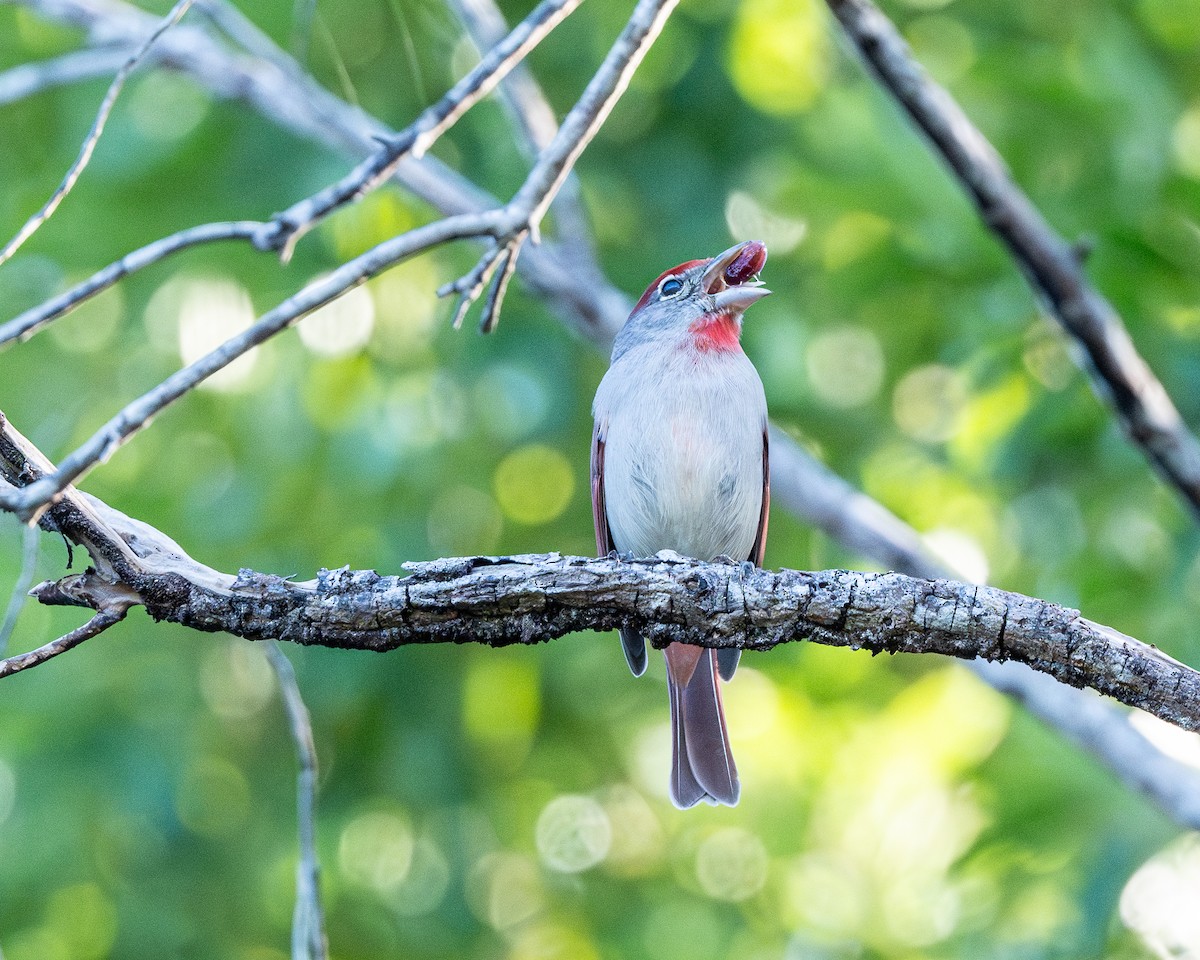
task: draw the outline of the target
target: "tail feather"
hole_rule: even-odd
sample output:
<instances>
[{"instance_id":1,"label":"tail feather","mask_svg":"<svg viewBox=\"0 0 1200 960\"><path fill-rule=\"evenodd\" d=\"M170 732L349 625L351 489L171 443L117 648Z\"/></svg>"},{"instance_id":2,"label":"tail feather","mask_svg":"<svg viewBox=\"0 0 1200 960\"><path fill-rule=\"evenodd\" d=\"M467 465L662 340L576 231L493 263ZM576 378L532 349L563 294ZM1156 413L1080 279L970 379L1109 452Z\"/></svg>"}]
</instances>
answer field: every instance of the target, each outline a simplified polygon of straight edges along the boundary
<instances>
[{"instance_id":1,"label":"tail feather","mask_svg":"<svg viewBox=\"0 0 1200 960\"><path fill-rule=\"evenodd\" d=\"M641 677L647 668L648 658L644 638L638 629L630 627L622 627L619 631L620 639L627 663L634 677Z\"/></svg>"},{"instance_id":2,"label":"tail feather","mask_svg":"<svg viewBox=\"0 0 1200 960\"><path fill-rule=\"evenodd\" d=\"M688 808L704 798L719 804L736 805L740 795L740 783L730 747L722 705L715 651L706 650L698 660L695 671L685 686L679 685L668 670L673 736L673 755L670 798L679 808Z\"/></svg>"}]
</instances>

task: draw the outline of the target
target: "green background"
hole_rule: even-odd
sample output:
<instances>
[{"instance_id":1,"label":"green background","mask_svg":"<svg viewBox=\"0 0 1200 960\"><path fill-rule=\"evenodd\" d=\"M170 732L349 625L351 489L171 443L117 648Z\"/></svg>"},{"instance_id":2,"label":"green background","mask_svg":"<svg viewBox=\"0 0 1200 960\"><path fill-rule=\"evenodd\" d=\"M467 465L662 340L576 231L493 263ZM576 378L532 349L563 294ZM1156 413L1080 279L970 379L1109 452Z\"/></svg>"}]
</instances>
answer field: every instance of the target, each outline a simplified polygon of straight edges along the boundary
<instances>
[{"instance_id":1,"label":"green background","mask_svg":"<svg viewBox=\"0 0 1200 960\"><path fill-rule=\"evenodd\" d=\"M411 648L384 655L289 647L313 716L322 774L318 831L333 958L931 958L1152 957L1152 940L1199 949L1200 849L1158 810L958 666L930 657L893 659L799 644L748 657L725 698L744 787L739 808L675 811L666 799L667 702L661 666L634 682L612 637L585 633L532 649ZM1195 525L1122 438L1009 262L920 140L866 77L816 0L684 2L578 169L604 269L631 296L667 267L757 235L773 249L764 277L776 293L748 314L744 345L761 372L774 419L819 457L928 536L933 549L997 585L1065 603L1195 664L1200 571ZM590 401L606 362L515 283L495 336L452 331L434 289L470 267L477 250L461 244L402 266L260 350L250 364L184 399L85 481L85 489L165 531L207 565L310 577L323 565L398 571L402 562L463 553L594 552L587 483ZM279 960L286 955L294 889L294 756L272 676L260 649L239 640L153 624L138 610L122 625L56 661L3 682L0 692L0 946L9 960L175 957ZM1059 231L1095 243L1088 267L1191 424L1200 424L1200 8L1194 0L908 0L887 6L932 74L950 88ZM0 273L1 321L153 238L207 220L266 217L344 173L351 161L299 139L243 105L217 102L185 77L149 69L128 84L90 167L56 216ZM337 216L302 241L288 267L239 243L189 252L139 275L0 358L0 409L52 458L62 457L123 404L320 273L432 214L391 187ZM474 62L452 13L431 1L321 3L310 37L312 71L333 90L400 127ZM107 85L100 79L0 107L0 234L14 233L72 162ZM587 3L530 58L559 115L568 109L625 20L628 4ZM528 169L497 104L483 103L434 152L500 197L512 194ZM775 509L766 564L804 569L872 566ZM51 57L79 44L78 34L8 6L0 10L0 68ZM81 623L82 611L25 606L11 650L29 649ZM285 46L294 30L290 3L252 0L244 11ZM6 594L20 569L21 530L0 516L0 587ZM1150 724L1155 741L1196 763L1200 741ZM64 546L44 536L38 578L64 573Z\"/></svg>"}]
</instances>

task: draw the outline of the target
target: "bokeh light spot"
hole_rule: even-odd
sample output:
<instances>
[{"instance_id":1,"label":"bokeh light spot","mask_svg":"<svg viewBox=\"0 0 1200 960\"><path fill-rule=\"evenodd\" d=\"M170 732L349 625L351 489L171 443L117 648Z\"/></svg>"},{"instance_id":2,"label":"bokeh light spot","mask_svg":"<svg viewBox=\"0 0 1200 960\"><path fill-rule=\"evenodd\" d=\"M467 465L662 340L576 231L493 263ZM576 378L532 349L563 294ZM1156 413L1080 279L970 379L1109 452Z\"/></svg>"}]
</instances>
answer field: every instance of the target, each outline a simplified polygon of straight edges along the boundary
<instances>
[{"instance_id":1,"label":"bokeh light spot","mask_svg":"<svg viewBox=\"0 0 1200 960\"><path fill-rule=\"evenodd\" d=\"M762 889L767 878L768 856L762 841L755 835L741 828L731 827L716 831L701 843L696 855L696 876L701 887L707 894L715 899L737 902L749 899Z\"/></svg>"},{"instance_id":2,"label":"bokeh light spot","mask_svg":"<svg viewBox=\"0 0 1200 960\"><path fill-rule=\"evenodd\" d=\"M375 322L375 305L370 293L363 285L351 289L341 296L310 314L300 321L297 327L301 341L313 353L326 357L337 357L357 352L369 341Z\"/></svg>"},{"instance_id":3,"label":"bokeh light spot","mask_svg":"<svg viewBox=\"0 0 1200 960\"><path fill-rule=\"evenodd\" d=\"M467 896L469 905L477 917L499 931L509 930L527 921L542 911L545 905L545 898L537 866L530 858L515 853L501 852L486 855L473 865L467 878Z\"/></svg>"},{"instance_id":4,"label":"bokeh light spot","mask_svg":"<svg viewBox=\"0 0 1200 960\"><path fill-rule=\"evenodd\" d=\"M117 935L117 912L113 903L97 884L85 883L61 888L51 896L46 909L46 924L56 931L69 948L71 960L96 960L109 955Z\"/></svg>"},{"instance_id":5,"label":"bokeh light spot","mask_svg":"<svg viewBox=\"0 0 1200 960\"><path fill-rule=\"evenodd\" d=\"M15 806L16 796L16 777L11 766L0 758L0 826L4 823L12 813Z\"/></svg>"},{"instance_id":6,"label":"bokeh light spot","mask_svg":"<svg viewBox=\"0 0 1200 960\"><path fill-rule=\"evenodd\" d=\"M412 830L407 818L398 813L383 811L372 811L358 816L349 822L342 831L338 846L338 863L343 874L360 885L370 888L382 896L391 897L405 880L413 863L414 841Z\"/></svg>"},{"instance_id":7,"label":"bokeh light spot","mask_svg":"<svg viewBox=\"0 0 1200 960\"><path fill-rule=\"evenodd\" d=\"M554 799L543 809L537 821L535 833L537 847L542 860L551 869L566 873L577 873L596 865L607 856L612 842L612 827L604 808L592 798L578 795L564 795Z\"/></svg>"},{"instance_id":8,"label":"bokeh light spot","mask_svg":"<svg viewBox=\"0 0 1200 960\"><path fill-rule=\"evenodd\" d=\"M180 73L156 69L141 76L131 92L128 107L135 127L144 136L153 141L169 142L181 139L189 134L203 121L209 110L211 97L194 82Z\"/></svg>"},{"instance_id":9,"label":"bokeh light spot","mask_svg":"<svg viewBox=\"0 0 1200 960\"><path fill-rule=\"evenodd\" d=\"M406 877L394 888L391 903L392 909L402 916L419 916L430 912L438 907L444 898L449 887L451 875L450 866L445 855L437 844L430 839L422 837L417 839L413 846L410 867Z\"/></svg>"},{"instance_id":10,"label":"bokeh light spot","mask_svg":"<svg viewBox=\"0 0 1200 960\"><path fill-rule=\"evenodd\" d=\"M846 266L868 254L877 247L891 234L892 226L888 220L872 212L852 210L840 215L825 233L822 244L823 262L827 269L836 270Z\"/></svg>"},{"instance_id":11,"label":"bokeh light spot","mask_svg":"<svg viewBox=\"0 0 1200 960\"><path fill-rule=\"evenodd\" d=\"M878 338L869 330L857 327L843 327L821 332L812 342L805 353L805 365L813 390L822 402L833 408L846 409L864 405L876 397L882 384L884 369L883 353Z\"/></svg>"},{"instance_id":12,"label":"bokeh light spot","mask_svg":"<svg viewBox=\"0 0 1200 960\"><path fill-rule=\"evenodd\" d=\"M810 107L826 84L830 67L829 39L822 9L812 0L749 0L739 5L730 45L729 69L738 92L746 101L766 112L784 114L802 112Z\"/></svg>"},{"instance_id":13,"label":"bokeh light spot","mask_svg":"<svg viewBox=\"0 0 1200 960\"><path fill-rule=\"evenodd\" d=\"M1181 172L1191 177L1200 179L1200 104L1195 104L1185 111L1176 122L1173 132L1172 141L1176 163Z\"/></svg>"},{"instance_id":14,"label":"bokeh light spot","mask_svg":"<svg viewBox=\"0 0 1200 960\"><path fill-rule=\"evenodd\" d=\"M916 368L905 375L897 385L893 395L893 415L899 428L917 440L933 444L948 441L955 435L961 423L962 414L967 401L966 387L961 377L955 370L940 364L931 364Z\"/></svg>"},{"instance_id":15,"label":"bokeh light spot","mask_svg":"<svg viewBox=\"0 0 1200 960\"><path fill-rule=\"evenodd\" d=\"M507 757L508 765L518 764L527 752L540 719L541 703L538 672L532 661L518 658L511 653L498 656L489 651L490 655L474 659L466 673L463 692L463 722L466 732L475 742L491 750L495 755Z\"/></svg>"},{"instance_id":16,"label":"bokeh light spot","mask_svg":"<svg viewBox=\"0 0 1200 960\"><path fill-rule=\"evenodd\" d=\"M611 826L612 840L605 867L624 876L634 876L649 873L661 863L665 850L663 828L652 807L640 792L627 785L618 785L609 789L604 796L603 804Z\"/></svg>"},{"instance_id":17,"label":"bokeh light spot","mask_svg":"<svg viewBox=\"0 0 1200 960\"><path fill-rule=\"evenodd\" d=\"M938 528L924 535L922 539L933 554L942 560L961 578L968 582L982 584L987 582L989 573L989 565L986 553L977 541L962 531L946 528Z\"/></svg>"},{"instance_id":18,"label":"bokeh light spot","mask_svg":"<svg viewBox=\"0 0 1200 960\"><path fill-rule=\"evenodd\" d=\"M1200 900L1200 837L1191 833L1152 857L1135 872L1122 891L1119 903L1120 916L1125 925L1139 936L1148 949L1164 960L1197 960L1200 956L1200 910L1195 909Z\"/></svg>"},{"instance_id":19,"label":"bokeh light spot","mask_svg":"<svg viewBox=\"0 0 1200 960\"><path fill-rule=\"evenodd\" d=\"M126 311L126 299L122 287L114 286L108 290L85 301L73 312L72 316L50 326L49 333L51 337L61 349L74 353L88 353L101 349L111 342Z\"/></svg>"},{"instance_id":20,"label":"bokeh light spot","mask_svg":"<svg viewBox=\"0 0 1200 960\"><path fill-rule=\"evenodd\" d=\"M180 357L184 364L191 364L233 337L243 332L255 322L255 315L249 294L240 284L227 278L196 277L178 279L178 311L176 316ZM247 388L258 359L258 348L253 348L213 374L202 383L200 387L221 391L231 391ZM159 298L157 293L146 309L149 315ZM163 306L172 298L167 294Z\"/></svg>"},{"instance_id":21,"label":"bokeh light spot","mask_svg":"<svg viewBox=\"0 0 1200 960\"><path fill-rule=\"evenodd\" d=\"M225 758L209 755L197 758L186 770L179 787L176 806L180 822L193 832L213 836L229 836L238 830L248 816L250 804L250 791L246 779L240 770Z\"/></svg>"},{"instance_id":22,"label":"bokeh light spot","mask_svg":"<svg viewBox=\"0 0 1200 960\"><path fill-rule=\"evenodd\" d=\"M725 207L725 217L731 236L740 239L759 239L765 243L771 256L778 257L794 250L806 236L807 224L804 220L791 218L769 210L748 193L741 191L732 191L727 199Z\"/></svg>"},{"instance_id":23,"label":"bokeh light spot","mask_svg":"<svg viewBox=\"0 0 1200 960\"><path fill-rule=\"evenodd\" d=\"M570 502L574 489L574 478L571 466L562 453L543 444L532 444L517 449L504 458L497 467L494 480L495 493L505 515L523 524L536 525L551 522L563 513Z\"/></svg>"},{"instance_id":24,"label":"bokeh light spot","mask_svg":"<svg viewBox=\"0 0 1200 960\"><path fill-rule=\"evenodd\" d=\"M240 640L231 640L217 646L206 656L200 671L201 692L210 709L225 720L241 721L257 715L270 700L275 688L273 672L264 655L253 645Z\"/></svg>"}]
</instances>

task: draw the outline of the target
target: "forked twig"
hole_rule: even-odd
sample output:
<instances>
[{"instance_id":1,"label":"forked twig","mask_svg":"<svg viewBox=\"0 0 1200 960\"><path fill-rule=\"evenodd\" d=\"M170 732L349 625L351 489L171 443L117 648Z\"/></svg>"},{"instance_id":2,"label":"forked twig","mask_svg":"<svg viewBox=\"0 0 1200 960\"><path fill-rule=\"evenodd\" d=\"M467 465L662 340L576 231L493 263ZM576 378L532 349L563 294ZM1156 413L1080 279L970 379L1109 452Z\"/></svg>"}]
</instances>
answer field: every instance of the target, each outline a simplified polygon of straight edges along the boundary
<instances>
[{"instance_id":1,"label":"forked twig","mask_svg":"<svg viewBox=\"0 0 1200 960\"><path fill-rule=\"evenodd\" d=\"M83 143L79 154L63 180L40 210L34 214L0 252L0 266L10 259L38 228L48 220L79 179L90 160L117 99L129 75L151 48L157 39L183 16L195 0L177 0L176 4L156 28L125 62L110 85L91 128Z\"/></svg>"}]
</instances>

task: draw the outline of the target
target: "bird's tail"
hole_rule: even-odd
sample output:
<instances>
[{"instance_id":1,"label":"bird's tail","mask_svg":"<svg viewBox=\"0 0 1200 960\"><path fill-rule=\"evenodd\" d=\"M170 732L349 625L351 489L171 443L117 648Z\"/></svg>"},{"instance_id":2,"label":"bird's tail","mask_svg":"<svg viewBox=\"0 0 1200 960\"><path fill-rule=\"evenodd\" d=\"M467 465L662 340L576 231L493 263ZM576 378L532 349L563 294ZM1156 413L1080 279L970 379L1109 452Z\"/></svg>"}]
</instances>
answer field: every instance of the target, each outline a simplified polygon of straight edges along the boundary
<instances>
[{"instance_id":1,"label":"bird's tail","mask_svg":"<svg viewBox=\"0 0 1200 960\"><path fill-rule=\"evenodd\" d=\"M724 716L718 676L716 651L673 642L666 649L673 738L673 756L670 789L672 802L680 808L689 808L702 799L714 804L736 805L740 795L740 783L731 750Z\"/></svg>"}]
</instances>

